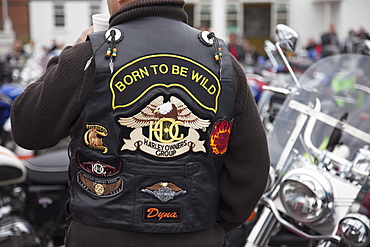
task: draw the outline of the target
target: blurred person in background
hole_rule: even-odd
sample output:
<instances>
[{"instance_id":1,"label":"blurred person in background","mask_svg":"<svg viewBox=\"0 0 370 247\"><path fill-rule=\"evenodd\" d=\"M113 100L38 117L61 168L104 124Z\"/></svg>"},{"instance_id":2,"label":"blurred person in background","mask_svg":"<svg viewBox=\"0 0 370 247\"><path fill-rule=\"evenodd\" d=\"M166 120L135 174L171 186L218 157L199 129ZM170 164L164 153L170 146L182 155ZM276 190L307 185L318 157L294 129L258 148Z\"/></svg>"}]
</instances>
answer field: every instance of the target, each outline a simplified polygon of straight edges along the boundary
<instances>
[{"instance_id":1,"label":"blurred person in background","mask_svg":"<svg viewBox=\"0 0 370 247\"><path fill-rule=\"evenodd\" d=\"M255 64L259 56L259 54L255 47L255 46L252 45L249 40L244 40L243 44L244 56L245 57L243 65L245 66L243 67L254 67Z\"/></svg>"},{"instance_id":2,"label":"blurred person in background","mask_svg":"<svg viewBox=\"0 0 370 247\"><path fill-rule=\"evenodd\" d=\"M310 38L306 47L306 50L308 54L308 58L309 58L314 61L315 61L321 58L321 45L316 42L313 38Z\"/></svg>"},{"instance_id":3,"label":"blurred person in background","mask_svg":"<svg viewBox=\"0 0 370 247\"><path fill-rule=\"evenodd\" d=\"M360 48L360 44L361 42L358 36L354 30L352 28L348 33L348 35L346 39L344 41L341 48L341 53L358 53Z\"/></svg>"},{"instance_id":4,"label":"blurred person in background","mask_svg":"<svg viewBox=\"0 0 370 247\"><path fill-rule=\"evenodd\" d=\"M23 41L19 40L16 40L12 45L11 49L7 54L5 60L6 63L13 66L23 66L26 61L28 57L28 56L24 49Z\"/></svg>"},{"instance_id":5,"label":"blurred person in background","mask_svg":"<svg viewBox=\"0 0 370 247\"><path fill-rule=\"evenodd\" d=\"M241 64L244 62L245 58L245 54L243 46L241 42L238 38L236 33L230 33L229 36L228 46L228 50Z\"/></svg>"},{"instance_id":6,"label":"blurred person in background","mask_svg":"<svg viewBox=\"0 0 370 247\"><path fill-rule=\"evenodd\" d=\"M366 40L370 40L370 36L369 34L364 27L360 27L360 29L357 36L358 36L358 37L361 41Z\"/></svg>"},{"instance_id":7,"label":"blurred person in background","mask_svg":"<svg viewBox=\"0 0 370 247\"><path fill-rule=\"evenodd\" d=\"M338 54L339 52L339 40L336 29L334 24L331 24L329 27L328 31L323 34L322 34L321 38L322 52L322 57L330 56L331 55Z\"/></svg>"}]
</instances>

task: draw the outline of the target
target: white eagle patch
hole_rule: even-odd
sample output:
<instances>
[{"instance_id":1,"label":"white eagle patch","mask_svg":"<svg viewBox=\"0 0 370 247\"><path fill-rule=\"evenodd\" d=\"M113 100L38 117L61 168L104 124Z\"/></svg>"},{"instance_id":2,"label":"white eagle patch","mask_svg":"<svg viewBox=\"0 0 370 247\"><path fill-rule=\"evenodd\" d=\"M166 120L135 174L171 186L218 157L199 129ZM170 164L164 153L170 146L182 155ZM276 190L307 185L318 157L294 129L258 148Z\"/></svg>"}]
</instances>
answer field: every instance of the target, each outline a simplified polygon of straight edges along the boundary
<instances>
[{"instance_id":1,"label":"white eagle patch","mask_svg":"<svg viewBox=\"0 0 370 247\"><path fill-rule=\"evenodd\" d=\"M210 125L210 121L201 119L192 113L181 100L173 96L170 97L170 101L164 103L164 96L160 96L155 99L148 105L142 110L134 116L127 118L120 118L118 121L121 125L133 128L138 128L142 127L149 126L150 121L156 122L162 118L170 118L176 121L181 121L184 127L187 127L195 129L201 129L206 128Z\"/></svg>"},{"instance_id":2,"label":"white eagle patch","mask_svg":"<svg viewBox=\"0 0 370 247\"><path fill-rule=\"evenodd\" d=\"M202 119L193 114L185 104L175 96L171 96L169 101L164 102L164 96L160 96L155 99L138 113L133 116L126 118L121 117L118 121L120 125L129 127L134 129L130 134L130 139L123 139L124 143L120 151L127 150L134 151L138 149L157 157L172 157L180 155L190 151L197 152L206 152L204 145L204 141L199 140L200 136L196 129L200 129L205 132L211 121L207 119ZM144 136L142 128L149 126L149 136ZM187 132L180 128L180 126L188 128Z\"/></svg>"}]
</instances>

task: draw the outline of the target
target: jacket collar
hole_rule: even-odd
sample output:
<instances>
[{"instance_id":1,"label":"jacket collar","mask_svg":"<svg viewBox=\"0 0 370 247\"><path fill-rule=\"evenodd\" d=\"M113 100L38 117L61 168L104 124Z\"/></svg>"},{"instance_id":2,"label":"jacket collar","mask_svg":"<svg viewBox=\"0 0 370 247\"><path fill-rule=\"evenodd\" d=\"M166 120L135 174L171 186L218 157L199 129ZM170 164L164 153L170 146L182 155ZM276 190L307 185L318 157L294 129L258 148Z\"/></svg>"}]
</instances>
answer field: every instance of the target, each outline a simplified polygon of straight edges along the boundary
<instances>
[{"instance_id":1,"label":"jacket collar","mask_svg":"<svg viewBox=\"0 0 370 247\"><path fill-rule=\"evenodd\" d=\"M183 9L184 4L185 6L185 1L181 0L136 0L129 3L124 6L112 15L110 19L110 26L114 26L131 20L143 17L148 17L152 16L165 17L180 21L187 23L188 17L186 13Z\"/></svg>"}]
</instances>

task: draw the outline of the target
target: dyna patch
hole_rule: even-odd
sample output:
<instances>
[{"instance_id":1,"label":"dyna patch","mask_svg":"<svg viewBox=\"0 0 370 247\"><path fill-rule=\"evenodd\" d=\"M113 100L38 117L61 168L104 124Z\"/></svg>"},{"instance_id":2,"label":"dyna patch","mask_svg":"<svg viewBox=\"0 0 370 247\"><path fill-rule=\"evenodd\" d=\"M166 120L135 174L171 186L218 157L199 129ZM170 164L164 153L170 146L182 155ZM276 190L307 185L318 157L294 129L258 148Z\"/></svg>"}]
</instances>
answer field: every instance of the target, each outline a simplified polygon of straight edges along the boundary
<instances>
[{"instance_id":1,"label":"dyna patch","mask_svg":"<svg viewBox=\"0 0 370 247\"><path fill-rule=\"evenodd\" d=\"M183 214L182 210L183 211L181 206L168 207L156 206L144 206L143 209L143 220L144 222L163 223L180 223L182 220Z\"/></svg>"}]
</instances>

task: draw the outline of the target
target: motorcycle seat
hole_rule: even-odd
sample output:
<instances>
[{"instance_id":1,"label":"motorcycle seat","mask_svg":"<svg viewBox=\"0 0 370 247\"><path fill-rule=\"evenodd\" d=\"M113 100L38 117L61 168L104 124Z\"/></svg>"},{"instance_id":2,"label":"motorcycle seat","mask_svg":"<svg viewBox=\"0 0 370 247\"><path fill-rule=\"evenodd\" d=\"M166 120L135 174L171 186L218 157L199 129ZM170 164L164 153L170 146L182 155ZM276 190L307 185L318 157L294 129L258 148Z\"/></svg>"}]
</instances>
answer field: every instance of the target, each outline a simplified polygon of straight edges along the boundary
<instances>
[{"instance_id":1,"label":"motorcycle seat","mask_svg":"<svg viewBox=\"0 0 370 247\"><path fill-rule=\"evenodd\" d=\"M27 168L27 181L32 183L39 184L66 184L68 180L68 168L69 164L68 149L63 149L36 156L33 158L25 160L25 165Z\"/></svg>"}]
</instances>

